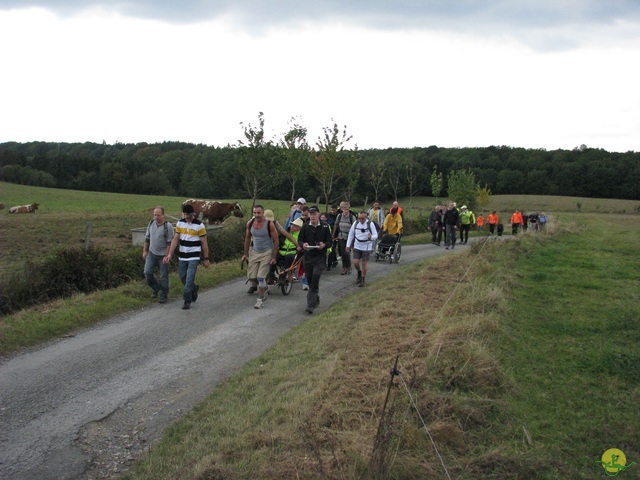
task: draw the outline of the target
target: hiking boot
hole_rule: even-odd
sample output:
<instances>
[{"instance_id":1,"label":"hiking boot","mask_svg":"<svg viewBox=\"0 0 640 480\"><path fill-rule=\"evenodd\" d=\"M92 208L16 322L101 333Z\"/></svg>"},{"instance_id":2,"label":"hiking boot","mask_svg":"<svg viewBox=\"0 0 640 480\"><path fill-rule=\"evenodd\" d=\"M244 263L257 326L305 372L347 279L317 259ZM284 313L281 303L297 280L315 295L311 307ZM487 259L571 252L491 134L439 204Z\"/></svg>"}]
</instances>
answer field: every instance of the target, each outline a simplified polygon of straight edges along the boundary
<instances>
[{"instance_id":1,"label":"hiking boot","mask_svg":"<svg viewBox=\"0 0 640 480\"><path fill-rule=\"evenodd\" d=\"M258 298L256 304L254 306L255 309L259 309L263 308L263 304L264 302L263 298Z\"/></svg>"},{"instance_id":2,"label":"hiking boot","mask_svg":"<svg viewBox=\"0 0 640 480\"><path fill-rule=\"evenodd\" d=\"M365 280L363 279L361 279L358 284L358 287L364 287L365 283Z\"/></svg>"},{"instance_id":3,"label":"hiking boot","mask_svg":"<svg viewBox=\"0 0 640 480\"><path fill-rule=\"evenodd\" d=\"M345 268L343 268L341 274L342 275L346 275L347 273L347 269Z\"/></svg>"},{"instance_id":4,"label":"hiking boot","mask_svg":"<svg viewBox=\"0 0 640 480\"><path fill-rule=\"evenodd\" d=\"M198 298L198 295L199 285L194 285L194 289L192 291L192 302L196 302Z\"/></svg>"},{"instance_id":5,"label":"hiking boot","mask_svg":"<svg viewBox=\"0 0 640 480\"><path fill-rule=\"evenodd\" d=\"M154 299L158 297L158 290L154 290L152 293L151 298Z\"/></svg>"},{"instance_id":6,"label":"hiking boot","mask_svg":"<svg viewBox=\"0 0 640 480\"><path fill-rule=\"evenodd\" d=\"M251 284L248 290L247 291L248 294L252 294L254 293L258 290L258 286L255 284Z\"/></svg>"},{"instance_id":7,"label":"hiking boot","mask_svg":"<svg viewBox=\"0 0 640 480\"><path fill-rule=\"evenodd\" d=\"M158 303L162 304L166 304L167 303L167 299L168 298L160 296L162 297L159 299Z\"/></svg>"},{"instance_id":8,"label":"hiking boot","mask_svg":"<svg viewBox=\"0 0 640 480\"><path fill-rule=\"evenodd\" d=\"M313 310L315 310L311 307L307 307L305 310L305 312L309 314L313 314Z\"/></svg>"},{"instance_id":9,"label":"hiking boot","mask_svg":"<svg viewBox=\"0 0 640 480\"><path fill-rule=\"evenodd\" d=\"M186 302L185 301L182 307L182 310L189 310L190 308L190 303Z\"/></svg>"},{"instance_id":10,"label":"hiking boot","mask_svg":"<svg viewBox=\"0 0 640 480\"><path fill-rule=\"evenodd\" d=\"M449 250L449 246L446 246L445 249L448 250Z\"/></svg>"},{"instance_id":11,"label":"hiking boot","mask_svg":"<svg viewBox=\"0 0 640 480\"><path fill-rule=\"evenodd\" d=\"M362 277L362 272L361 270L357 270L357 281L360 281Z\"/></svg>"}]
</instances>

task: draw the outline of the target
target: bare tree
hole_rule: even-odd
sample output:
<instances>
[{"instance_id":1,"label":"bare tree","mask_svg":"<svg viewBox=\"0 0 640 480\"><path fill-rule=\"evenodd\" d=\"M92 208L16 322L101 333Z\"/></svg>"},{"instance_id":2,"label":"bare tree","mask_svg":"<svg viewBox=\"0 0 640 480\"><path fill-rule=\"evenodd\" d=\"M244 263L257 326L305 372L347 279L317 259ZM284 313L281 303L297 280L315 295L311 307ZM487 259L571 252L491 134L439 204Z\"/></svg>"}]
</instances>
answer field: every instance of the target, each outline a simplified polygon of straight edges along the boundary
<instances>
[{"instance_id":1,"label":"bare tree","mask_svg":"<svg viewBox=\"0 0 640 480\"><path fill-rule=\"evenodd\" d=\"M307 141L307 128L300 125L294 117L289 121L289 129L284 135L279 144L283 150L283 161L281 167L281 176L286 176L291 188L291 201L293 202L296 197L296 183L305 177L307 167L311 157L311 150Z\"/></svg>"},{"instance_id":2,"label":"bare tree","mask_svg":"<svg viewBox=\"0 0 640 480\"><path fill-rule=\"evenodd\" d=\"M252 200L252 209L255 204L258 197L267 189L271 186L277 176L276 162L277 156L277 151L271 141L265 141L264 124L264 116L263 112L259 112L259 127L253 127L250 123L246 126L241 122L245 139L245 141L240 140L238 168L243 178L245 188Z\"/></svg>"},{"instance_id":3,"label":"bare tree","mask_svg":"<svg viewBox=\"0 0 640 480\"><path fill-rule=\"evenodd\" d=\"M337 125L334 121L333 127L323 127L323 136L319 137L316 144L317 152L311 161L311 170L313 177L319 182L325 201L325 210L328 206L332 191L341 184L345 184L348 193L351 183L357 180L356 159L356 151L345 150L345 146L353 138L347 134L346 125L341 132Z\"/></svg>"}]
</instances>

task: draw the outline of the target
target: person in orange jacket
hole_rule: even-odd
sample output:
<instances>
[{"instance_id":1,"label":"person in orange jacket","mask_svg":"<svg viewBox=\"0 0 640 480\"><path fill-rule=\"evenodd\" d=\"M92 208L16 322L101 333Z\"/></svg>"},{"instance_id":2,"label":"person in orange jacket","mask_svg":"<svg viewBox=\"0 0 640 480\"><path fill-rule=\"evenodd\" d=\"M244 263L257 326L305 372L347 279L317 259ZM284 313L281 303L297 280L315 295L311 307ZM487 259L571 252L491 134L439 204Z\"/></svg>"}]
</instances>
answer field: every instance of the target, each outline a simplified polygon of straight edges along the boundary
<instances>
[{"instance_id":1,"label":"person in orange jacket","mask_svg":"<svg viewBox=\"0 0 640 480\"><path fill-rule=\"evenodd\" d=\"M493 235L497 226L499 222L499 218L495 211L493 211L488 217L489 229L489 235Z\"/></svg>"},{"instance_id":2,"label":"person in orange jacket","mask_svg":"<svg viewBox=\"0 0 640 480\"><path fill-rule=\"evenodd\" d=\"M477 218L476 222L477 228L477 229L479 232L483 231L485 220L484 216L481 213Z\"/></svg>"},{"instance_id":3,"label":"person in orange jacket","mask_svg":"<svg viewBox=\"0 0 640 480\"><path fill-rule=\"evenodd\" d=\"M524 223L523 217L521 212L517 209L514 212L511 217L510 222L512 225L512 235L517 235L519 227Z\"/></svg>"}]
</instances>

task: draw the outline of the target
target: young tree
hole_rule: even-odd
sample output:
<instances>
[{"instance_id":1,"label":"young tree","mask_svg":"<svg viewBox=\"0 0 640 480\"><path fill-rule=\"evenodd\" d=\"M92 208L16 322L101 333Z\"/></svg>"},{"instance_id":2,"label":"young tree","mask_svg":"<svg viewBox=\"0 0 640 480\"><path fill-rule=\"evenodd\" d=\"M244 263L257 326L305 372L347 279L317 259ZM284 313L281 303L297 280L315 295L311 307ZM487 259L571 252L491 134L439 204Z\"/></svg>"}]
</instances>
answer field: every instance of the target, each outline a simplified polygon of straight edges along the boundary
<instances>
[{"instance_id":1,"label":"young tree","mask_svg":"<svg viewBox=\"0 0 640 480\"><path fill-rule=\"evenodd\" d=\"M347 186L357 179L356 160L356 151L345 151L345 146L353 138L347 134L346 125L341 132L336 123L334 122L333 127L323 127L323 136L318 138L316 145L317 149L316 155L311 158L311 172L313 176L319 183L325 200L325 209L328 207L332 192L338 186L340 182L345 180Z\"/></svg>"},{"instance_id":2,"label":"young tree","mask_svg":"<svg viewBox=\"0 0 640 480\"><path fill-rule=\"evenodd\" d=\"M468 206L471 211L476 207L478 187L474 174L469 170L452 170L448 179L448 195L451 200L456 201L459 206L464 204Z\"/></svg>"},{"instance_id":3,"label":"young tree","mask_svg":"<svg viewBox=\"0 0 640 480\"><path fill-rule=\"evenodd\" d=\"M476 208L481 210L487 206L491 203L491 198L492 194L490 189L486 185L482 188L478 187L476 200L477 200Z\"/></svg>"},{"instance_id":4,"label":"young tree","mask_svg":"<svg viewBox=\"0 0 640 480\"><path fill-rule=\"evenodd\" d=\"M306 169L309 164L311 156L311 150L307 141L307 128L298 124L295 118L291 118L289 130L284 134L283 138L280 142L280 146L282 150L281 175L287 179L291 187L291 201L293 202L296 197L296 183L300 180L304 179L306 174Z\"/></svg>"},{"instance_id":5,"label":"young tree","mask_svg":"<svg viewBox=\"0 0 640 480\"><path fill-rule=\"evenodd\" d=\"M374 196L373 201L378 201L381 190L386 186L386 176L387 168L382 160L377 160L374 164L369 170L369 181L374 191Z\"/></svg>"},{"instance_id":6,"label":"young tree","mask_svg":"<svg viewBox=\"0 0 640 480\"><path fill-rule=\"evenodd\" d=\"M423 188L426 181L426 176L423 172L423 170L419 164L412 158L410 158L405 161L404 169L409 199L409 206L411 206L413 197L415 197Z\"/></svg>"},{"instance_id":7,"label":"young tree","mask_svg":"<svg viewBox=\"0 0 640 480\"><path fill-rule=\"evenodd\" d=\"M246 126L241 122L245 139L245 141L239 140L238 159L238 169L243 178L245 188L252 201L252 209L255 204L257 199L264 191L268 189L275 180L277 176L276 161L277 153L272 142L265 140L264 123L264 116L263 112L259 112L259 125L257 128L249 124Z\"/></svg>"},{"instance_id":8,"label":"young tree","mask_svg":"<svg viewBox=\"0 0 640 480\"><path fill-rule=\"evenodd\" d=\"M433 171L431 175L430 181L430 185L432 190L432 194L435 198L438 204L438 198L442 190L443 186L443 176L442 172L437 172L437 165L434 165Z\"/></svg>"}]
</instances>

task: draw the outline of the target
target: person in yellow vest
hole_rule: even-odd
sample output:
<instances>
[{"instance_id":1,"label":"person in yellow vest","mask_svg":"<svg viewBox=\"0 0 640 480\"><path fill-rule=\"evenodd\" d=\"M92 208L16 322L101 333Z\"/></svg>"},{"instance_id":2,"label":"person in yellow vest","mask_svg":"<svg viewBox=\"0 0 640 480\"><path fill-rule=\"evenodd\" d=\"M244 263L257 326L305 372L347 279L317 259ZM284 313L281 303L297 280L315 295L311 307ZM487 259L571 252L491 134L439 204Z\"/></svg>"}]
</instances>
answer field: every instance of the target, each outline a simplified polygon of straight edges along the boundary
<instances>
[{"instance_id":1,"label":"person in yellow vest","mask_svg":"<svg viewBox=\"0 0 640 480\"><path fill-rule=\"evenodd\" d=\"M467 206L463 205L461 208L460 217L461 226L460 233L460 244L467 244L469 233L471 226L475 224L476 219L472 211L468 210Z\"/></svg>"}]
</instances>

